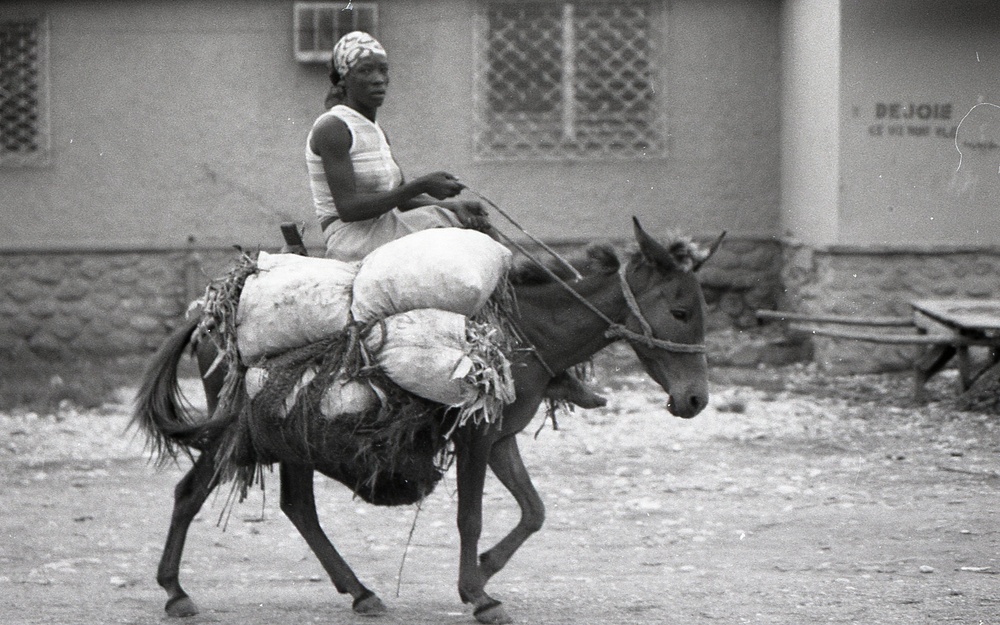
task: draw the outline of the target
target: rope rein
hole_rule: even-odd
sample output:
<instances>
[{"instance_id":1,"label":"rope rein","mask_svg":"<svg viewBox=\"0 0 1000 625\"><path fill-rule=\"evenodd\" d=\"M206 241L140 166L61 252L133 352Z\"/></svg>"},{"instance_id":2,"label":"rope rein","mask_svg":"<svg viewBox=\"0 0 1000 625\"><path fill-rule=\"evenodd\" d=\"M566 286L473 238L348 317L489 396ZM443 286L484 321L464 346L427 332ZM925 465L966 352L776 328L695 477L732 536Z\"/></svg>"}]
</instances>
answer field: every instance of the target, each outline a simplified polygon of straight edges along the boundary
<instances>
[{"instance_id":1,"label":"rope rein","mask_svg":"<svg viewBox=\"0 0 1000 625\"><path fill-rule=\"evenodd\" d=\"M489 205L512 224L517 229L550 254L566 268L570 271L576 280L580 280L583 277L574 266L573 266L555 251L541 240L529 233L508 214L495 203L478 192L464 185L462 187ZM519 250L534 261L538 262L519 246L517 246Z\"/></svg>"},{"instance_id":2,"label":"rope rein","mask_svg":"<svg viewBox=\"0 0 1000 625\"><path fill-rule=\"evenodd\" d=\"M608 325L605 336L616 341L624 340L641 344L647 347L678 353L706 353L705 343L680 343L655 337L651 326L642 312L635 295L626 278L627 263L619 262L620 268L618 272L620 286L630 312L636 317L642 328L642 334L635 332L610 318L522 246L504 234L494 230L505 242L512 245L571 295ZM488 204L509 221L516 228L541 246L562 264L570 269L578 281L583 278L580 273L554 250L526 232L523 228L493 202L481 194L465 186L464 188ZM554 375L553 371L535 350L536 355L550 374Z\"/></svg>"}]
</instances>

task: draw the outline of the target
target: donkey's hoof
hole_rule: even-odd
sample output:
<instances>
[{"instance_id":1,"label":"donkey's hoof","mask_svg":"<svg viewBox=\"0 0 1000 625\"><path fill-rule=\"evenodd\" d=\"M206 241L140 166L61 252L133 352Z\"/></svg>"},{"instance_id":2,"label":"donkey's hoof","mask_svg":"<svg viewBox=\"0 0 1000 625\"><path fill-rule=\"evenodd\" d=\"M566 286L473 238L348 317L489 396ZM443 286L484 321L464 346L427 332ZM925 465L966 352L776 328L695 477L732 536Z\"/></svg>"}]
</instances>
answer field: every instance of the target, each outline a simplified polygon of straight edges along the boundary
<instances>
[{"instance_id":1,"label":"donkey's hoof","mask_svg":"<svg viewBox=\"0 0 1000 625\"><path fill-rule=\"evenodd\" d=\"M491 601L477 608L474 612L474 616L478 622L488 625L499 625L513 623L513 619L506 612L501 602L492 599Z\"/></svg>"},{"instance_id":2,"label":"donkey's hoof","mask_svg":"<svg viewBox=\"0 0 1000 625\"><path fill-rule=\"evenodd\" d=\"M166 603L165 610L168 616L173 617L189 617L197 615L199 611L195 603L186 595L182 595L171 599Z\"/></svg>"},{"instance_id":3,"label":"donkey's hoof","mask_svg":"<svg viewBox=\"0 0 1000 625\"><path fill-rule=\"evenodd\" d=\"M361 615L368 616L378 616L384 614L388 611L386 607L380 599L373 592L369 592L354 600L352 607L354 612Z\"/></svg>"}]
</instances>

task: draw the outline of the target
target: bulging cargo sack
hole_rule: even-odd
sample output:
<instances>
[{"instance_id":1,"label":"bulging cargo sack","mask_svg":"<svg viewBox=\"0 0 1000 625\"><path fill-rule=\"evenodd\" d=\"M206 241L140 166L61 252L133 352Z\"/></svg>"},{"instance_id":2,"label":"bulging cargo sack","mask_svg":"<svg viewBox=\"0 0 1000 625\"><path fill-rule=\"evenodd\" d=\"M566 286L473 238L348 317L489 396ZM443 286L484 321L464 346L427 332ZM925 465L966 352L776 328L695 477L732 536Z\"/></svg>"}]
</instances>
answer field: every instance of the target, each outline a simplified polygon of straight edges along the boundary
<instances>
[{"instance_id":1,"label":"bulging cargo sack","mask_svg":"<svg viewBox=\"0 0 1000 625\"><path fill-rule=\"evenodd\" d=\"M505 277L511 265L512 254L507 248L481 232L458 228L435 228L416 232L381 246L364 258L354 282L352 312L355 319L364 323L417 309L439 309L467 316L476 315Z\"/></svg>"},{"instance_id":2,"label":"bulging cargo sack","mask_svg":"<svg viewBox=\"0 0 1000 625\"><path fill-rule=\"evenodd\" d=\"M365 382L348 380L343 377L337 377L325 390L319 402L319 411L323 418L332 420L347 415L362 414L379 406L379 397L370 385ZM284 399L283 410L279 416L283 418L291 412L298 398L299 393L316 377L315 368L307 368ZM252 400L263 390L268 379L268 371L260 367L249 367L245 374L244 381L248 397Z\"/></svg>"},{"instance_id":3,"label":"bulging cargo sack","mask_svg":"<svg viewBox=\"0 0 1000 625\"><path fill-rule=\"evenodd\" d=\"M495 415L488 414L499 405L510 403L515 397L509 362L499 346L499 331L488 324L479 324L457 313L434 309L419 309L386 317L384 324L376 324L365 341L385 374L400 387L418 396L449 406L460 407L477 418L489 420Z\"/></svg>"},{"instance_id":4,"label":"bulging cargo sack","mask_svg":"<svg viewBox=\"0 0 1000 625\"><path fill-rule=\"evenodd\" d=\"M236 334L240 357L244 364L251 365L262 357L278 353L323 339L344 329L350 321L351 290L359 264L290 254L271 254L260 252L257 259L257 273L246 277L236 313Z\"/></svg>"}]
</instances>

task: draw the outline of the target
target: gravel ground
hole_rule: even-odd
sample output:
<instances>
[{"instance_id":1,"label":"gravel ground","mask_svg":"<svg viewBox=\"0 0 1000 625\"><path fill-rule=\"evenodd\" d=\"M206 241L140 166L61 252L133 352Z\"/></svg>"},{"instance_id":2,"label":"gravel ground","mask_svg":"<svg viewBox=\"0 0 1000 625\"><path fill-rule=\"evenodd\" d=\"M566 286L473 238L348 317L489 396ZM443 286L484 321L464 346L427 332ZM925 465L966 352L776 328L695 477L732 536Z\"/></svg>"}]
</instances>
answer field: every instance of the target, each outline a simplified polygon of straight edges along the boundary
<instances>
[{"instance_id":1,"label":"gravel ground","mask_svg":"<svg viewBox=\"0 0 1000 625\"><path fill-rule=\"evenodd\" d=\"M753 369L715 367L710 408L689 422L668 416L662 391L639 372L627 350L614 348L597 359L596 372L610 399L607 408L561 415L557 432L547 426L534 438L539 419L522 436L522 451L548 508L547 524L488 587L521 623L959 623L1000 623L1000 453L1000 426L996 415L955 410L955 374L949 371L931 382L928 405L913 406L909 376L902 374L830 377L810 366ZM162 623L164 593L155 585L155 568L169 519L172 486L182 474L182 467L153 468L140 440L123 433L133 389L124 388L115 401L89 411L65 405L54 416L13 411L0 416L0 623ZM181 579L203 611L189 623L358 622L347 602L330 587L315 559L279 510L273 481L235 509L224 529L216 525L226 497L208 503L192 528ZM375 509L352 499L345 489L323 478L317 481L320 515L329 534L360 575L391 607L381 623L470 623L473 619L456 594L457 544L453 475L449 475L416 514L415 508ZM486 545L517 521L516 506L495 480L488 482ZM184 385L195 398L199 381L186 378Z\"/></svg>"}]
</instances>

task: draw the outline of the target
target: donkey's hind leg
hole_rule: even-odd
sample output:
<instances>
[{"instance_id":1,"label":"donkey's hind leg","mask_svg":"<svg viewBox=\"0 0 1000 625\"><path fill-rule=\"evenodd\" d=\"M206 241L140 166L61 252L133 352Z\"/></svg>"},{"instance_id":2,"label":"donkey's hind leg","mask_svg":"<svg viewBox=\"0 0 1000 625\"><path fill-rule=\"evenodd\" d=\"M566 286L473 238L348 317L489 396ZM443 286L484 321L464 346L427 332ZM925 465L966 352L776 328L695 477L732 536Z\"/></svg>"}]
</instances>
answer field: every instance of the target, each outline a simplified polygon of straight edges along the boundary
<instances>
[{"instance_id":1,"label":"donkey's hind leg","mask_svg":"<svg viewBox=\"0 0 1000 625\"><path fill-rule=\"evenodd\" d=\"M184 617L197 615L198 609L179 583L179 567L189 526L211 492L217 484L215 463L213 459L213 453L209 451L201 454L192 467L175 488L175 499L171 523L163 553L158 567L157 582L167 591L168 599L164 609L168 615L174 617Z\"/></svg>"},{"instance_id":2,"label":"donkey's hind leg","mask_svg":"<svg viewBox=\"0 0 1000 625\"><path fill-rule=\"evenodd\" d=\"M352 570L336 550L321 528L316 510L313 486L313 469L307 466L282 463L280 467L281 489L281 508L308 544L330 577L337 590L343 594L349 593L353 598L353 608L356 613L367 615L378 615L387 611L382 601L359 581Z\"/></svg>"}]
</instances>

